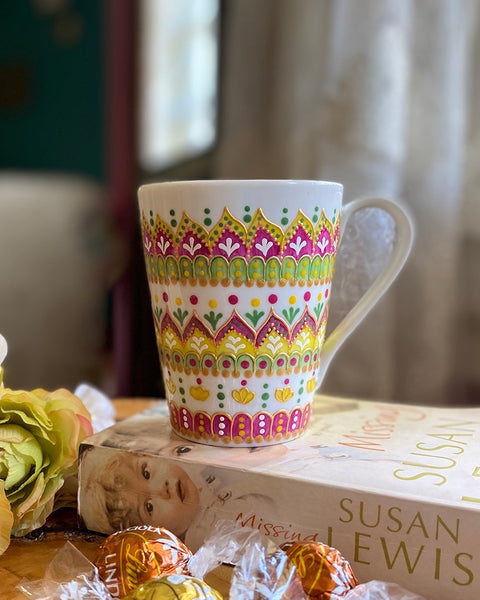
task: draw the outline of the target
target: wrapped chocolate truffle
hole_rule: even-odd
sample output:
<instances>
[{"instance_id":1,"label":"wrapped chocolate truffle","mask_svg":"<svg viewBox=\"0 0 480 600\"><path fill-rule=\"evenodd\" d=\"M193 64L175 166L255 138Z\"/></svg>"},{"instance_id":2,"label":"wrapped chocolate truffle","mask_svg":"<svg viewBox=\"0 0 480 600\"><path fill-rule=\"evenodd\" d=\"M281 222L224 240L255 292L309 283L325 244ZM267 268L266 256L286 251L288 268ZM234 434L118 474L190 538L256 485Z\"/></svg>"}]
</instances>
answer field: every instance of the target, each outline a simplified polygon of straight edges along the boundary
<instances>
[{"instance_id":1,"label":"wrapped chocolate truffle","mask_svg":"<svg viewBox=\"0 0 480 600\"><path fill-rule=\"evenodd\" d=\"M167 529L147 525L143 526L135 526L111 535L101 544L95 556L94 563L98 569L101 578L114 598L122 598L141 584L151 578L173 574L188 574L188 562L192 554L182 541Z\"/></svg>"},{"instance_id":2,"label":"wrapped chocolate truffle","mask_svg":"<svg viewBox=\"0 0 480 600\"><path fill-rule=\"evenodd\" d=\"M124 598L124 600L223 600L221 595L202 580L196 578L183 575L170 575L157 578L153 578L139 586Z\"/></svg>"},{"instance_id":3,"label":"wrapped chocolate truffle","mask_svg":"<svg viewBox=\"0 0 480 600\"><path fill-rule=\"evenodd\" d=\"M209 572L223 562L233 566L229 596L233 600L307 600L301 581L293 564L284 552L273 542L257 530L247 527L243 527L237 522L220 520L215 524L215 529L189 562L190 573L201 579Z\"/></svg>"},{"instance_id":4,"label":"wrapped chocolate truffle","mask_svg":"<svg viewBox=\"0 0 480 600\"><path fill-rule=\"evenodd\" d=\"M295 566L302 582L303 588L309 599L320 600L330 600L330 598L343 597L358 584L357 580L348 561L337 550L319 542L289 542L280 546Z\"/></svg>"}]
</instances>

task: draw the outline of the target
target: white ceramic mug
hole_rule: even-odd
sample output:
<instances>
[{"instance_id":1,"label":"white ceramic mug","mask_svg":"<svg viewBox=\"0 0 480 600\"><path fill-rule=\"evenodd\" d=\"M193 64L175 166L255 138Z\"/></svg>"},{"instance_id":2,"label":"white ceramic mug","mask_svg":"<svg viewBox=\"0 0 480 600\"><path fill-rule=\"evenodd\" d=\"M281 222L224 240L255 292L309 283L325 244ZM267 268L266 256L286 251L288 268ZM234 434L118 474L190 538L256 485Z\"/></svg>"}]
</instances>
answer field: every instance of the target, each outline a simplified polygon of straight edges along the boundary
<instances>
[{"instance_id":1,"label":"white ceramic mug","mask_svg":"<svg viewBox=\"0 0 480 600\"><path fill-rule=\"evenodd\" d=\"M409 253L413 236L411 219L399 205L384 199L357 200L342 207L343 185L334 182L273 180L215 180L173 182L145 185L138 190L145 258L157 341L173 428L181 437L219 446L253 446L280 443L294 438L304 432L308 425L314 395L335 352L395 279ZM388 264L366 293L328 337L324 339L337 248L349 217L353 212L366 207L382 208L394 218L397 229L396 241Z\"/></svg>"}]
</instances>

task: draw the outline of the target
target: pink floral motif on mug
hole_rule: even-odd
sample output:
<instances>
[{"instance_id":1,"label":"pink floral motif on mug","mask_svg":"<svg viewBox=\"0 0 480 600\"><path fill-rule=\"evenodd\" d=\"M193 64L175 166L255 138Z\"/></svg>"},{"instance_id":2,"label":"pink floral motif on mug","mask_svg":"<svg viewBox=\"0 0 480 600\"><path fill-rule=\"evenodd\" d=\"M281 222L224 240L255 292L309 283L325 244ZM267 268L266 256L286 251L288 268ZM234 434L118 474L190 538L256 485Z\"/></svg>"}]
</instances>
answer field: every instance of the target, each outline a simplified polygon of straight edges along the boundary
<instances>
[{"instance_id":1,"label":"pink floral motif on mug","mask_svg":"<svg viewBox=\"0 0 480 600\"><path fill-rule=\"evenodd\" d=\"M180 434L194 439L215 442L233 446L259 444L274 441L285 441L302 434L308 425L312 406L308 403L303 408L297 407L290 411L280 410L272 414L263 410L253 415L240 411L233 416L223 412L216 412L212 416L202 411L192 412L188 407L178 407L173 401L169 401L172 428Z\"/></svg>"},{"instance_id":2,"label":"pink floral motif on mug","mask_svg":"<svg viewBox=\"0 0 480 600\"><path fill-rule=\"evenodd\" d=\"M225 208L221 219L208 230L185 213L176 229L157 216L155 220L142 216L142 225L145 259L148 278L153 282L167 283L177 281L193 285L205 283L228 285L283 285L290 284L310 285L332 280L335 253L339 238L340 222L338 218L332 224L323 211L316 223L299 211L286 230L266 219L261 209L257 209L247 225L235 217Z\"/></svg>"}]
</instances>

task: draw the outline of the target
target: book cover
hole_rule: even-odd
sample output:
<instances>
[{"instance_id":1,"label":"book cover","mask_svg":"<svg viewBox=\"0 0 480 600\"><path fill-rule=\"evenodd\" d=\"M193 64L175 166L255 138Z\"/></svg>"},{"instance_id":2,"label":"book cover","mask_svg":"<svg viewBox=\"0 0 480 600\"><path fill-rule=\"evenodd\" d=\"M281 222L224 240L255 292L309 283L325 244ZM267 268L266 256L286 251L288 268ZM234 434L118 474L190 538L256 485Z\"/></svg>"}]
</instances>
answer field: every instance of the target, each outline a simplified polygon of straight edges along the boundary
<instances>
[{"instance_id":1,"label":"book cover","mask_svg":"<svg viewBox=\"0 0 480 600\"><path fill-rule=\"evenodd\" d=\"M181 537L194 552L219 519L232 519L261 531L280 545L289 540L318 540L338 548L349 561L359 581L375 579L393 581L432 600L477 600L480 596L480 548L478 542L480 527L480 408L437 408L319 396L315 398L313 419L306 435L285 444L253 448L216 448L180 438L171 431L166 402L86 439L80 448L79 473L79 516L88 529L108 533L136 524L152 524L166 527Z\"/></svg>"}]
</instances>

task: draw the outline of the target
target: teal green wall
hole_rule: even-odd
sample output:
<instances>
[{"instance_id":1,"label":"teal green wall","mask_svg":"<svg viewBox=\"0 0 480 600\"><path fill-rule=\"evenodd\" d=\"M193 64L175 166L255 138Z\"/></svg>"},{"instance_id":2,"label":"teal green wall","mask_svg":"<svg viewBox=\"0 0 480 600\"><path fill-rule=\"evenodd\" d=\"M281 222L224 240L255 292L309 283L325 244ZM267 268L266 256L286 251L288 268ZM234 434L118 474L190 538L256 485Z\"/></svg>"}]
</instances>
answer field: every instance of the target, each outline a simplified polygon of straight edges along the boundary
<instances>
[{"instance_id":1,"label":"teal green wall","mask_svg":"<svg viewBox=\"0 0 480 600\"><path fill-rule=\"evenodd\" d=\"M33 0L0 0L0 80L4 88L0 92L0 169L11 168L57 170L88 174L101 181L104 176L103 156L102 69L102 0L75 0L65 3L64 12L53 16L42 15L36 7L40 3ZM82 33L75 43L64 43L57 37L56 30L64 19L72 16L82 28ZM12 70L18 72L19 67L26 77L11 76ZM17 84L20 91L13 89Z\"/></svg>"}]
</instances>

